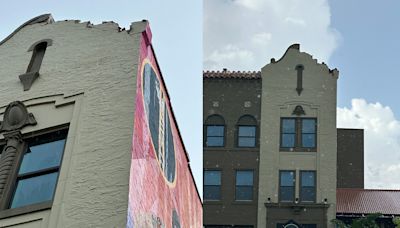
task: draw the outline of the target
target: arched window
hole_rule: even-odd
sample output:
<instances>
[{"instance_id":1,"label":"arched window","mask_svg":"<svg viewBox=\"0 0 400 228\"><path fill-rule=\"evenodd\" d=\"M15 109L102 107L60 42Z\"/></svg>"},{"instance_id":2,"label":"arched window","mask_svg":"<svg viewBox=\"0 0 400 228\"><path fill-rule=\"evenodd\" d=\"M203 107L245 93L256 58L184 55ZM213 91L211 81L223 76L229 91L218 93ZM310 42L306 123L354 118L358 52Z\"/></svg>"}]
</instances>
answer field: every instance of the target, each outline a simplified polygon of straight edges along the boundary
<instances>
[{"instance_id":1,"label":"arched window","mask_svg":"<svg viewBox=\"0 0 400 228\"><path fill-rule=\"evenodd\" d=\"M206 119L204 132L205 130L205 146L208 147L223 147L225 144L225 139L224 141L225 135L225 122L222 116L218 115L211 115Z\"/></svg>"},{"instance_id":2,"label":"arched window","mask_svg":"<svg viewBox=\"0 0 400 228\"><path fill-rule=\"evenodd\" d=\"M36 42L28 49L28 52L32 51L32 56L28 66L27 69L26 73L20 75L19 77L21 82L22 82L24 89L24 91L30 90L31 87L33 83L39 76L39 72L47 47L52 45L52 40L50 39L47 39Z\"/></svg>"},{"instance_id":3,"label":"arched window","mask_svg":"<svg viewBox=\"0 0 400 228\"><path fill-rule=\"evenodd\" d=\"M27 73L32 72L39 72L43 58L45 54L46 49L48 44L46 41L38 43L34 46L32 55L31 60L28 67L27 72Z\"/></svg>"},{"instance_id":4,"label":"arched window","mask_svg":"<svg viewBox=\"0 0 400 228\"><path fill-rule=\"evenodd\" d=\"M237 146L240 147L256 147L257 145L257 122L255 118L253 116L249 115L245 115L241 117L240 117L237 123Z\"/></svg>"}]
</instances>

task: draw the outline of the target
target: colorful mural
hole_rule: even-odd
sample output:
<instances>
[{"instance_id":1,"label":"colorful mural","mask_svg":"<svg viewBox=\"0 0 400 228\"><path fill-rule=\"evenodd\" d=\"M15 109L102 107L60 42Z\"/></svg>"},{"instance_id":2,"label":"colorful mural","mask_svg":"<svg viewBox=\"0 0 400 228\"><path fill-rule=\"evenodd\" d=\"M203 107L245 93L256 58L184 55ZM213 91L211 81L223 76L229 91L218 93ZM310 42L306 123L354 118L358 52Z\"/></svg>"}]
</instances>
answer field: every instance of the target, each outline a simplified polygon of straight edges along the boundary
<instances>
[{"instance_id":1,"label":"colorful mural","mask_svg":"<svg viewBox=\"0 0 400 228\"><path fill-rule=\"evenodd\" d=\"M127 227L144 228L156 228L160 227L173 228L202 228L202 206L188 164L188 159L178 131L170 104L167 92L160 73L150 41L152 36L148 27L145 33L143 31L140 46L140 58L137 77L136 107L135 111L131 169L130 174L128 219Z\"/></svg>"}]
</instances>

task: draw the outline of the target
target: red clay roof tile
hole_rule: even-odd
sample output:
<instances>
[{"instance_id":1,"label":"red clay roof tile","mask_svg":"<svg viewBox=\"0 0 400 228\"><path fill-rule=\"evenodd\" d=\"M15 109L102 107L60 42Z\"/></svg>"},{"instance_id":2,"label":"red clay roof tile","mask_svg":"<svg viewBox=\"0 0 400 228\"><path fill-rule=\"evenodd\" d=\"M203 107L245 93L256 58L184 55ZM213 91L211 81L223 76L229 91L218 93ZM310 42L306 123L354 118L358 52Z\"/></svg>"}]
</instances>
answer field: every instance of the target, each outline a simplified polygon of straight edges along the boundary
<instances>
[{"instance_id":1,"label":"red clay roof tile","mask_svg":"<svg viewBox=\"0 0 400 228\"><path fill-rule=\"evenodd\" d=\"M204 79L209 78L223 79L226 78L245 79L261 79L261 72L259 71L229 71L226 69L222 70L224 71L203 71L203 77Z\"/></svg>"}]
</instances>

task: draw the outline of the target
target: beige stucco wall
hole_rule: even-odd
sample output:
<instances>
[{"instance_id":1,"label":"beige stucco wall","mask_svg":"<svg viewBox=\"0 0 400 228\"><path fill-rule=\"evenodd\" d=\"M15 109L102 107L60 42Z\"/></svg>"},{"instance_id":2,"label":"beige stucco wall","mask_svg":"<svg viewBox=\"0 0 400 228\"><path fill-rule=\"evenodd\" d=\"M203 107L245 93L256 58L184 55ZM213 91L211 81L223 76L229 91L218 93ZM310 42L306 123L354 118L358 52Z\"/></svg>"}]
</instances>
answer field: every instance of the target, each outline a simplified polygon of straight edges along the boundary
<instances>
[{"instance_id":1,"label":"beige stucco wall","mask_svg":"<svg viewBox=\"0 0 400 228\"><path fill-rule=\"evenodd\" d=\"M291 47L280 61L266 65L262 70L262 93L261 116L262 121L260 139L260 161L258 215L258 227L266 227L266 206L267 198L271 198L272 203L278 203L279 179L279 170L296 170L296 197L299 197L299 170L317 170L316 203L322 203L326 197L329 205L328 214L328 221L335 218L336 208L336 104L336 86L338 75L336 70L330 72L326 64L320 64L308 54L301 52L298 49ZM318 122L317 139L317 152L279 152L280 138L280 117L296 117L292 113L297 104L304 108L306 115L301 117L316 117ZM305 68L303 72L303 90L300 97L296 91L297 83L297 72L294 67L301 63Z\"/></svg>"},{"instance_id":2,"label":"beige stucco wall","mask_svg":"<svg viewBox=\"0 0 400 228\"><path fill-rule=\"evenodd\" d=\"M71 123L52 210L44 211L0 220L0 227L126 227L130 162L135 100L139 41L144 21L137 24L139 29L134 32L120 31L117 24L111 23L96 25L74 21L63 21L49 24L41 23L24 27L11 38L0 46L0 107L16 100L21 100L28 106L28 110L34 114L38 122L36 126L24 129L25 132L34 131L65 122ZM47 48L40 71L40 76L33 84L29 91L24 91L18 76L25 73L32 54L28 49L32 44L43 39L53 39L53 44Z\"/></svg>"}]
</instances>

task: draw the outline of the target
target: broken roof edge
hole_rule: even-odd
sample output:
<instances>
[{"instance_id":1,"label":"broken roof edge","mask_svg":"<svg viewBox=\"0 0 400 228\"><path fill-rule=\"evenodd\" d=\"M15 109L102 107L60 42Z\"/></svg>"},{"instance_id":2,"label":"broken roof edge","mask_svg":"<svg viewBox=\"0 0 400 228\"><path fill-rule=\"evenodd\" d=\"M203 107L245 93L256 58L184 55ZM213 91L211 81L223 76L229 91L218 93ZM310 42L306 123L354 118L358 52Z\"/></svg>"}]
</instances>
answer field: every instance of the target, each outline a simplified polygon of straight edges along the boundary
<instances>
[{"instance_id":1,"label":"broken roof edge","mask_svg":"<svg viewBox=\"0 0 400 228\"><path fill-rule=\"evenodd\" d=\"M290 45L280 59L276 61L275 58L271 58L270 64L271 63L277 63L279 62L286 56L290 49L294 49L298 51L299 53L300 51L300 44L296 43L291 45Z\"/></svg>"},{"instance_id":2,"label":"broken roof edge","mask_svg":"<svg viewBox=\"0 0 400 228\"><path fill-rule=\"evenodd\" d=\"M39 23L53 23L55 22L51 14L45 14L38 16L31 19L27 21L20 26L16 29L9 35L1 41L0 42L0 46L8 40L12 38L15 34L25 27L29 25L31 25Z\"/></svg>"},{"instance_id":3,"label":"broken roof edge","mask_svg":"<svg viewBox=\"0 0 400 228\"><path fill-rule=\"evenodd\" d=\"M314 59L312 55L306 52L301 52L300 49L300 44L298 43L296 43L289 46L283 55L279 60L275 60L275 58L271 58L270 63L264 66L263 68L271 64L275 64L278 63L285 58L290 49L297 50L300 54L304 54L306 55L313 60L317 65L324 66L333 77L334 75L337 79L339 76L339 71L337 68L331 69L329 68L325 62L321 62L321 63L316 59Z\"/></svg>"},{"instance_id":4,"label":"broken roof edge","mask_svg":"<svg viewBox=\"0 0 400 228\"><path fill-rule=\"evenodd\" d=\"M54 21L52 14L48 13L47 14L43 14L35 17L27 21L20 26L16 29L9 35L7 37L0 41L0 46L9 40L17 33L24 28L28 26L40 23L44 23L51 24L59 22L69 22L71 21L77 24L81 23L82 24L86 24L86 27L91 28L98 28L106 25L111 24L120 32L125 31L129 34L145 33L147 41L151 43L152 35L151 31L149 27L149 22L146 20L136 21L131 23L129 30L127 32L124 27L121 29L117 23L112 21L104 21L100 24L93 24L89 21L85 22L81 22L80 20L68 20Z\"/></svg>"}]
</instances>

